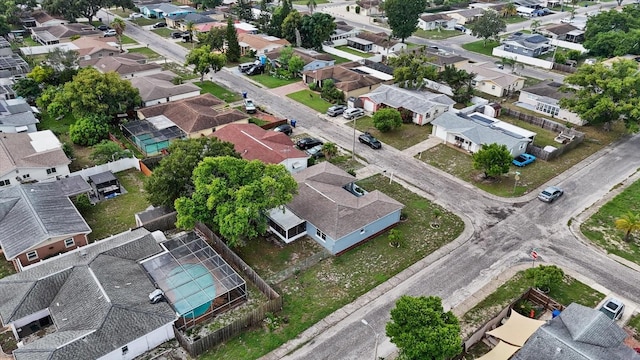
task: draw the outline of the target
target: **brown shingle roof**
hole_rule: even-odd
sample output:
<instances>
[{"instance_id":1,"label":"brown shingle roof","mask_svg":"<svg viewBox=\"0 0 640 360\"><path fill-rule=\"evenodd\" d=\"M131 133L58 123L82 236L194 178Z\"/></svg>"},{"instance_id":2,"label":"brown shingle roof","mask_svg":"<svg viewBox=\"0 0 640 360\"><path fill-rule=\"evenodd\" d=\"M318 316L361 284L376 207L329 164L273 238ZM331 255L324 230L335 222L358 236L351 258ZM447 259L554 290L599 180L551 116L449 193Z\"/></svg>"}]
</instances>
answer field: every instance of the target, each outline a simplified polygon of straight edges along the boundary
<instances>
[{"instance_id":1,"label":"brown shingle roof","mask_svg":"<svg viewBox=\"0 0 640 360\"><path fill-rule=\"evenodd\" d=\"M161 99L177 95L200 91L200 88L191 83L186 83L178 85L173 85L172 80L179 76L169 71L164 71L156 74L132 78L130 81L133 87L138 88L142 101L144 102L152 100Z\"/></svg>"},{"instance_id":2,"label":"brown shingle roof","mask_svg":"<svg viewBox=\"0 0 640 360\"><path fill-rule=\"evenodd\" d=\"M552 33L556 35L564 35L574 30L578 30L578 28L570 24L566 24L562 23L564 24L559 24L547 26L542 29L548 32Z\"/></svg>"},{"instance_id":3,"label":"brown shingle roof","mask_svg":"<svg viewBox=\"0 0 640 360\"><path fill-rule=\"evenodd\" d=\"M62 165L67 165L71 162L62 150L61 146L38 152L32 144L33 140L29 133L2 133L0 137L0 177L18 168L47 168L56 167Z\"/></svg>"},{"instance_id":4,"label":"brown shingle roof","mask_svg":"<svg viewBox=\"0 0 640 360\"><path fill-rule=\"evenodd\" d=\"M138 72L156 69L162 69L161 65L153 63L146 63L146 57L138 54L120 54L118 55L99 58L80 62L81 66L93 65L97 70L103 73L112 72L116 72L121 75L130 74Z\"/></svg>"},{"instance_id":5,"label":"brown shingle roof","mask_svg":"<svg viewBox=\"0 0 640 360\"><path fill-rule=\"evenodd\" d=\"M422 20L428 23L429 22L440 20L449 20L453 19L445 14L425 14L420 17Z\"/></svg>"},{"instance_id":6,"label":"brown shingle roof","mask_svg":"<svg viewBox=\"0 0 640 360\"><path fill-rule=\"evenodd\" d=\"M258 50L262 50L270 45L275 44L283 46L290 45L290 44L286 39L282 39L278 38L274 39L260 35L253 34L247 33L239 33L237 36L239 42L245 43L254 49Z\"/></svg>"},{"instance_id":7,"label":"brown shingle roof","mask_svg":"<svg viewBox=\"0 0 640 360\"><path fill-rule=\"evenodd\" d=\"M103 33L97 30L90 25L77 23L71 23L73 24L55 25L55 26L31 28L32 33L47 32L58 39L64 39L69 38L76 35L79 36L84 36L97 35Z\"/></svg>"},{"instance_id":8,"label":"brown shingle roof","mask_svg":"<svg viewBox=\"0 0 640 360\"><path fill-rule=\"evenodd\" d=\"M87 55L91 55L98 52L102 50L110 50L117 54L119 50L117 47L109 45L107 42L113 40L106 38L100 38L82 37L71 42L78 47L77 51L80 57Z\"/></svg>"},{"instance_id":9,"label":"brown shingle roof","mask_svg":"<svg viewBox=\"0 0 640 360\"><path fill-rule=\"evenodd\" d=\"M295 48L293 50L293 55L297 55L304 61L306 65L314 61L315 60L319 60L328 61L335 60L329 54L323 53L319 53L312 51L302 51L301 49ZM280 57L281 51L283 49L276 49L278 50L271 51L265 54L270 60L274 60Z\"/></svg>"},{"instance_id":10,"label":"brown shingle roof","mask_svg":"<svg viewBox=\"0 0 640 360\"><path fill-rule=\"evenodd\" d=\"M326 67L320 69L305 71L304 74L319 81L328 79L332 79L334 82L337 89L344 91L350 91L382 83L384 80L378 78L370 75L364 74L351 69L355 67L362 66L359 62L348 62L343 64Z\"/></svg>"},{"instance_id":11,"label":"brown shingle roof","mask_svg":"<svg viewBox=\"0 0 640 360\"><path fill-rule=\"evenodd\" d=\"M355 37L362 39L370 41L379 46L385 47L386 48L391 47L395 45L400 42L389 38L389 35L383 32L379 33L361 32Z\"/></svg>"}]
</instances>

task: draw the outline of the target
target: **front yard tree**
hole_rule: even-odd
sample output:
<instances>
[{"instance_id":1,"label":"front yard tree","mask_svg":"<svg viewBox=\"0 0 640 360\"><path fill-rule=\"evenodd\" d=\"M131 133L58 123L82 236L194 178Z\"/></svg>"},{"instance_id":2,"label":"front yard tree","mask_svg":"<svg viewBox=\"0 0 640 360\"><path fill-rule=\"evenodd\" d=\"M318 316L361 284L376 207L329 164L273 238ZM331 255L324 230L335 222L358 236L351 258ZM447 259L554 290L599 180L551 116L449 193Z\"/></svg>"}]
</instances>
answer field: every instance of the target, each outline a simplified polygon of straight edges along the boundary
<instances>
[{"instance_id":1,"label":"front yard tree","mask_svg":"<svg viewBox=\"0 0 640 360\"><path fill-rule=\"evenodd\" d=\"M75 123L70 125L69 130L69 136L74 144L85 146L92 146L107 138L109 133L108 123L108 119L103 116L95 114L85 115L81 118L77 119Z\"/></svg>"},{"instance_id":2,"label":"front yard tree","mask_svg":"<svg viewBox=\"0 0 640 360\"><path fill-rule=\"evenodd\" d=\"M209 45L205 45L200 47L193 49L188 53L185 59L185 65L193 65L194 67L193 72L200 75L200 82L204 82L204 76L209 73L214 65L214 59L213 54Z\"/></svg>"},{"instance_id":3,"label":"front yard tree","mask_svg":"<svg viewBox=\"0 0 640 360\"><path fill-rule=\"evenodd\" d=\"M107 7L111 5L111 1L107 0L45 0L42 2L42 6L49 14L56 15L61 15L70 21L75 22L77 17L84 17L88 19L91 24L95 16L102 7Z\"/></svg>"},{"instance_id":4,"label":"front yard tree","mask_svg":"<svg viewBox=\"0 0 640 360\"><path fill-rule=\"evenodd\" d=\"M212 67L211 67L214 72L215 73L223 69L224 66L227 62L227 58L225 54L223 53L211 53L211 63Z\"/></svg>"},{"instance_id":5,"label":"front yard tree","mask_svg":"<svg viewBox=\"0 0 640 360\"><path fill-rule=\"evenodd\" d=\"M555 265L546 266L541 264L540 266L532 268L526 270L525 277L533 279L534 285L536 287L539 289L547 292L556 288L561 285L564 279L564 274L563 270Z\"/></svg>"},{"instance_id":6,"label":"front yard tree","mask_svg":"<svg viewBox=\"0 0 640 360\"><path fill-rule=\"evenodd\" d=\"M196 222L202 222L212 227L214 231L219 232L231 247L243 245L246 240L254 238L265 233L267 228L266 211L282 206L291 201L297 190L297 182L283 165L266 164L258 160L251 161L226 156L228 157L208 157L198 164L193 173L194 191L191 197L182 197L176 200L175 205L177 212L177 226L186 229L193 228Z\"/></svg>"},{"instance_id":7,"label":"front yard tree","mask_svg":"<svg viewBox=\"0 0 640 360\"><path fill-rule=\"evenodd\" d=\"M306 48L312 48L319 51L322 49L322 42L329 40L336 28L335 19L330 15L326 13L316 12L310 16L308 15L303 16L300 31L302 43L302 46Z\"/></svg>"},{"instance_id":8,"label":"front yard tree","mask_svg":"<svg viewBox=\"0 0 640 360\"><path fill-rule=\"evenodd\" d=\"M41 95L42 91L40 87L39 83L29 77L20 79L13 85L13 89L17 95L25 99L28 103L33 105L36 99Z\"/></svg>"},{"instance_id":9,"label":"front yard tree","mask_svg":"<svg viewBox=\"0 0 640 360\"><path fill-rule=\"evenodd\" d=\"M413 297L404 295L399 298L391 312L391 321L386 324L386 334L399 349L401 358L408 360L422 360L426 359L441 360L452 358L462 352L462 340L460 336L461 329L458 320L451 311L445 312L440 298L432 296L428 297Z\"/></svg>"},{"instance_id":10,"label":"front yard tree","mask_svg":"<svg viewBox=\"0 0 640 360\"><path fill-rule=\"evenodd\" d=\"M338 148L336 144L332 142L327 142L322 145L322 151L326 158L329 160L338 154Z\"/></svg>"},{"instance_id":11,"label":"front yard tree","mask_svg":"<svg viewBox=\"0 0 640 360\"><path fill-rule=\"evenodd\" d=\"M632 233L635 232L640 231L640 213L634 213L630 211L615 220L615 225L617 229L624 231L625 235L624 236L624 241L629 242L631 238Z\"/></svg>"},{"instance_id":12,"label":"front yard tree","mask_svg":"<svg viewBox=\"0 0 640 360\"><path fill-rule=\"evenodd\" d=\"M614 56L629 54L640 54L640 46L638 46L638 40L640 40L640 8L636 6L627 6L621 11L614 9L599 14L588 19L584 36L585 38L584 47L589 50L590 55L607 58Z\"/></svg>"},{"instance_id":13,"label":"front yard tree","mask_svg":"<svg viewBox=\"0 0 640 360\"><path fill-rule=\"evenodd\" d=\"M237 33L233 21L232 17L228 17L227 23L226 34L225 41L226 39L227 47L226 52L227 60L231 62L238 62L241 55L241 51L237 36Z\"/></svg>"},{"instance_id":14,"label":"front yard tree","mask_svg":"<svg viewBox=\"0 0 640 360\"><path fill-rule=\"evenodd\" d=\"M202 137L180 140L172 142L167 150L168 154L160 161L159 166L155 168L151 176L145 181L144 188L149 202L154 205L163 205L173 210L175 200L181 197L187 197L191 195L194 187L192 179L192 174L194 169L200 161L206 157L228 156L239 157L231 143L221 141L214 137Z\"/></svg>"},{"instance_id":15,"label":"front yard tree","mask_svg":"<svg viewBox=\"0 0 640 360\"><path fill-rule=\"evenodd\" d=\"M397 109L391 108L384 108L377 111L373 116L373 123L376 128L381 132L387 132L401 127L402 123L402 118L400 113Z\"/></svg>"},{"instance_id":16,"label":"front yard tree","mask_svg":"<svg viewBox=\"0 0 640 360\"><path fill-rule=\"evenodd\" d=\"M121 53L124 52L122 46L122 37L126 28L126 24L121 18L115 17L117 18L114 18L110 25L115 31Z\"/></svg>"},{"instance_id":17,"label":"front yard tree","mask_svg":"<svg viewBox=\"0 0 640 360\"><path fill-rule=\"evenodd\" d=\"M496 38L498 34L506 30L506 25L505 21L501 18L499 14L493 11L485 10L482 16L469 25L469 27L472 31L472 35L484 39L483 46L486 46L487 40L492 38Z\"/></svg>"},{"instance_id":18,"label":"front yard tree","mask_svg":"<svg viewBox=\"0 0 640 360\"><path fill-rule=\"evenodd\" d=\"M484 144L480 150L473 154L473 168L483 170L486 178L495 178L503 174L508 173L510 165L513 160L513 158L506 146L507 145L500 145L496 143L493 143L488 145Z\"/></svg>"},{"instance_id":19,"label":"front yard tree","mask_svg":"<svg viewBox=\"0 0 640 360\"><path fill-rule=\"evenodd\" d=\"M223 0L197 0L193 2L196 4L200 4L205 8L209 9L213 9L223 4Z\"/></svg>"},{"instance_id":20,"label":"front yard tree","mask_svg":"<svg viewBox=\"0 0 640 360\"><path fill-rule=\"evenodd\" d=\"M623 120L629 132L638 132L640 120L640 76L638 76L638 63L633 60L624 60L613 63L611 67L606 66L601 63L580 66L575 73L566 77L564 81L567 85L563 90L576 95L560 99L560 106L579 115L581 119L592 125L608 125L610 121Z\"/></svg>"},{"instance_id":21,"label":"front yard tree","mask_svg":"<svg viewBox=\"0 0 640 360\"><path fill-rule=\"evenodd\" d=\"M404 43L405 39L411 36L416 31L420 14L426 10L427 4L427 0L386 0L384 7L390 28L392 29L392 35L400 39Z\"/></svg>"}]
</instances>

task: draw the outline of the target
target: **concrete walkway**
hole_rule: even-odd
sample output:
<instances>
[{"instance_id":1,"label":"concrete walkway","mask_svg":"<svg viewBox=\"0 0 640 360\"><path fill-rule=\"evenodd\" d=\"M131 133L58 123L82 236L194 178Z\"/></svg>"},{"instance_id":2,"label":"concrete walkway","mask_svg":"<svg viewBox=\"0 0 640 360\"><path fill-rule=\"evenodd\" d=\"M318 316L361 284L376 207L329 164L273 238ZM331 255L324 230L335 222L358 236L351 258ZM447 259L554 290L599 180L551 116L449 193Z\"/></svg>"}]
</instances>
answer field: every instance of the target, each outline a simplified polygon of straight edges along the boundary
<instances>
[{"instance_id":1,"label":"concrete walkway","mask_svg":"<svg viewBox=\"0 0 640 360\"><path fill-rule=\"evenodd\" d=\"M443 143L443 140L431 135L426 140L421 142L402 151L405 154L412 157L419 154L440 144Z\"/></svg>"}]
</instances>

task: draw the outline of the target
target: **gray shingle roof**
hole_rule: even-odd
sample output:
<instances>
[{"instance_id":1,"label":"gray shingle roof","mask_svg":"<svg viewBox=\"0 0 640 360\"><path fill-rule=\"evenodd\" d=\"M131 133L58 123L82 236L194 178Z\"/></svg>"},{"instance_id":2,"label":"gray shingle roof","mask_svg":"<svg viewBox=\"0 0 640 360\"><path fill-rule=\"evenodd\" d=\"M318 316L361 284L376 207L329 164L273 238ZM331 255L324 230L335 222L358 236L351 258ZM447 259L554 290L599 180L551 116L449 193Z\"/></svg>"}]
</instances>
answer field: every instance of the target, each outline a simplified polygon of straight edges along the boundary
<instances>
[{"instance_id":1,"label":"gray shingle roof","mask_svg":"<svg viewBox=\"0 0 640 360\"><path fill-rule=\"evenodd\" d=\"M176 318L175 313L167 303L150 304L147 297L155 288L138 261L163 251L152 234L141 228L119 234L114 237L100 241L30 267L20 273L0 279L0 318L6 324L43 309L49 309L57 331L14 351L15 358L22 360L57 359L94 359L99 358L162 326L173 322Z\"/></svg>"},{"instance_id":2,"label":"gray shingle roof","mask_svg":"<svg viewBox=\"0 0 640 360\"><path fill-rule=\"evenodd\" d=\"M39 169L55 167L67 165L71 162L64 153L61 146L39 151L34 147L34 142L43 141L50 141L56 136L49 130L32 133L3 133L0 137L0 176L22 168L35 168Z\"/></svg>"},{"instance_id":3,"label":"gray shingle roof","mask_svg":"<svg viewBox=\"0 0 640 360\"><path fill-rule=\"evenodd\" d=\"M178 76L173 73L164 70L163 72L141 77L137 77L130 79L132 86L138 89L143 102L160 99L163 99L174 96L194 92L200 92L200 88L191 83L186 83L178 85L173 85L172 80Z\"/></svg>"},{"instance_id":4,"label":"gray shingle roof","mask_svg":"<svg viewBox=\"0 0 640 360\"><path fill-rule=\"evenodd\" d=\"M423 114L427 112L436 105L445 105L447 106L455 104L455 101L443 94L437 94L426 91L412 91L389 85L381 85L375 90L367 94L361 95L361 97L367 97L376 103L382 103L395 108L404 108L418 114Z\"/></svg>"},{"instance_id":5,"label":"gray shingle roof","mask_svg":"<svg viewBox=\"0 0 640 360\"><path fill-rule=\"evenodd\" d=\"M640 355L623 343L626 333L605 315L594 309L573 303L566 308L560 315L538 329L518 352L513 356L512 360L622 360L640 360Z\"/></svg>"},{"instance_id":6,"label":"gray shingle roof","mask_svg":"<svg viewBox=\"0 0 640 360\"><path fill-rule=\"evenodd\" d=\"M91 230L68 197L64 195L58 182L45 182L33 184L13 186L0 191L0 245L4 251L5 257L10 260L30 249L50 239L73 236L79 234L89 234Z\"/></svg>"}]
</instances>

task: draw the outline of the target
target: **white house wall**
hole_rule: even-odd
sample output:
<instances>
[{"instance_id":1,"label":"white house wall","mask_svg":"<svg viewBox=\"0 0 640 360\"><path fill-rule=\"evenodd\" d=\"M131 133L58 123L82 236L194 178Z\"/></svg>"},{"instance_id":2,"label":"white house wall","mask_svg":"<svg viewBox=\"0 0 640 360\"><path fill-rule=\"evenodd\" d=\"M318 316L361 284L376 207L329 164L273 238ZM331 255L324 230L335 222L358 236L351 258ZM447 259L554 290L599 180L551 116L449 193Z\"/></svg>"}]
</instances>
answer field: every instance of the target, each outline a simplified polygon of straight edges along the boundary
<instances>
[{"instance_id":1,"label":"white house wall","mask_svg":"<svg viewBox=\"0 0 640 360\"><path fill-rule=\"evenodd\" d=\"M492 50L492 55L496 57L503 58L510 58L514 59L518 62L543 68L547 69L551 69L553 66L553 62L548 61L520 54L509 52L504 50L504 46L500 45Z\"/></svg>"},{"instance_id":2,"label":"white house wall","mask_svg":"<svg viewBox=\"0 0 640 360\"><path fill-rule=\"evenodd\" d=\"M521 91L518 101L527 104L533 108L526 107L526 108L546 116L550 116L550 114L544 112L536 109L540 96L525 91ZM585 123L578 115L567 110L562 108L560 108L557 116L553 116L554 119L558 119L572 123L581 126L585 124Z\"/></svg>"},{"instance_id":3,"label":"white house wall","mask_svg":"<svg viewBox=\"0 0 640 360\"><path fill-rule=\"evenodd\" d=\"M131 360L169 340L173 339L175 336L173 329L173 321L125 345L99 358L98 360ZM126 345L128 351L124 355L122 349Z\"/></svg>"},{"instance_id":4,"label":"white house wall","mask_svg":"<svg viewBox=\"0 0 640 360\"><path fill-rule=\"evenodd\" d=\"M307 156L303 158L290 158L286 159L279 164L284 165L287 170L292 174L298 172L307 168L308 160Z\"/></svg>"},{"instance_id":5,"label":"white house wall","mask_svg":"<svg viewBox=\"0 0 640 360\"><path fill-rule=\"evenodd\" d=\"M10 185L20 184L16 177L20 177L22 179L24 175L28 174L30 176L23 181L35 180L40 181L51 181L56 180L57 176L63 177L70 174L69 169L67 164L55 166L56 171L55 173L47 174L47 168L19 168L11 172L0 177L0 181L10 180Z\"/></svg>"},{"instance_id":6,"label":"white house wall","mask_svg":"<svg viewBox=\"0 0 640 360\"><path fill-rule=\"evenodd\" d=\"M504 89L500 86L491 81L477 81L475 86L473 87L476 89L484 93L497 97L502 97L503 95Z\"/></svg>"},{"instance_id":7,"label":"white house wall","mask_svg":"<svg viewBox=\"0 0 640 360\"><path fill-rule=\"evenodd\" d=\"M169 97L169 101L177 101L201 95L199 91L194 91L188 93L180 94L173 96ZM161 99L157 99L146 101L145 103L145 107L164 103L168 102L166 98L159 98Z\"/></svg>"}]
</instances>

